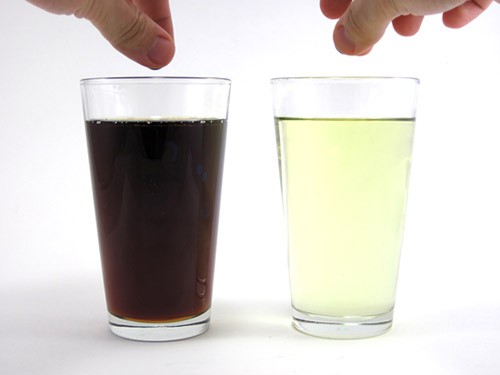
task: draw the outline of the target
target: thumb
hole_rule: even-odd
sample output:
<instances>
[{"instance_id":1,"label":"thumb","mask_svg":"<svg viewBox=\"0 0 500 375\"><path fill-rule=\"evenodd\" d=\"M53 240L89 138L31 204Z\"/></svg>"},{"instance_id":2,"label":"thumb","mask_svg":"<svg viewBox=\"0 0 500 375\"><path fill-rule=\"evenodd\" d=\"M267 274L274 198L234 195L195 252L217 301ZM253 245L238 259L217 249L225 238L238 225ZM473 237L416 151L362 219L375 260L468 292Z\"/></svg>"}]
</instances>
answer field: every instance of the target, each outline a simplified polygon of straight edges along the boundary
<instances>
[{"instance_id":1,"label":"thumb","mask_svg":"<svg viewBox=\"0 0 500 375\"><path fill-rule=\"evenodd\" d=\"M381 39L386 29L392 20L402 14L394 6L395 2L387 0L355 0L351 4L337 24L334 31L334 41L337 49L342 53L349 55L363 55L368 53L376 42Z\"/></svg>"},{"instance_id":2,"label":"thumb","mask_svg":"<svg viewBox=\"0 0 500 375\"><path fill-rule=\"evenodd\" d=\"M173 35L169 33L128 0L89 0L84 7L74 13L78 17L88 19L115 48L126 56L140 64L153 69L158 69L168 64L173 58L175 51Z\"/></svg>"}]
</instances>

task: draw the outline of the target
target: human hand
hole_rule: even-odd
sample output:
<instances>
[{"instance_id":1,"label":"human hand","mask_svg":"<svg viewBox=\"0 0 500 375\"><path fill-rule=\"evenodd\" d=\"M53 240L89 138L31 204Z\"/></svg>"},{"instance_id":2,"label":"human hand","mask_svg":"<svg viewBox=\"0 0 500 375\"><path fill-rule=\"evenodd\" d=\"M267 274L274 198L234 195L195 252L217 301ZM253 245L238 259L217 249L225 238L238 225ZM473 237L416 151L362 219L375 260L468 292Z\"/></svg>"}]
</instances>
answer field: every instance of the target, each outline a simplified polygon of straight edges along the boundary
<instances>
[{"instance_id":1,"label":"human hand","mask_svg":"<svg viewBox=\"0 0 500 375\"><path fill-rule=\"evenodd\" d=\"M335 27L333 37L336 48L343 54L352 55L366 55L382 37L386 29L391 22L397 33L404 36L411 36L417 33L423 20L424 16L441 13L444 25L451 28L459 28L467 24L481 14L491 4L493 0L354 0L320 0L320 8L325 16L332 19L339 19Z\"/></svg>"},{"instance_id":2,"label":"human hand","mask_svg":"<svg viewBox=\"0 0 500 375\"><path fill-rule=\"evenodd\" d=\"M75 15L76 17L88 19L117 50L126 56L140 64L153 69L158 69L168 64L173 58L175 51L173 32L173 27L168 0L38 0L27 0L31 3L49 12L57 14Z\"/></svg>"}]
</instances>

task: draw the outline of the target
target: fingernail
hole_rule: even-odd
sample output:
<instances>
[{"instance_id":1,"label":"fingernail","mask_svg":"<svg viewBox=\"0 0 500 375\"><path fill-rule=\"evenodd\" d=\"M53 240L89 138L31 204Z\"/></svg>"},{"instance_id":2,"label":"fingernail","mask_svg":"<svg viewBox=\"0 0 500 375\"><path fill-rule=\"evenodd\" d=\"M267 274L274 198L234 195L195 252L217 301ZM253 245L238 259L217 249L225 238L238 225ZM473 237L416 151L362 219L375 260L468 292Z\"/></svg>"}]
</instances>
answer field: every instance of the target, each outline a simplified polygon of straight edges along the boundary
<instances>
[{"instance_id":1,"label":"fingernail","mask_svg":"<svg viewBox=\"0 0 500 375\"><path fill-rule=\"evenodd\" d=\"M151 49L148 51L147 55L151 62L160 67L165 66L170 60L172 53L172 43L170 40L160 37L158 37L154 43Z\"/></svg>"},{"instance_id":2,"label":"fingernail","mask_svg":"<svg viewBox=\"0 0 500 375\"><path fill-rule=\"evenodd\" d=\"M372 46L362 49L355 45L348 35L344 25L339 25L335 31L334 40L337 50L342 53L347 55L364 56L368 54L372 50Z\"/></svg>"},{"instance_id":3,"label":"fingernail","mask_svg":"<svg viewBox=\"0 0 500 375\"><path fill-rule=\"evenodd\" d=\"M338 51L344 54L350 55L354 54L356 47L353 41L349 37L345 29L344 25L339 25L334 34L334 39L335 45Z\"/></svg>"}]
</instances>

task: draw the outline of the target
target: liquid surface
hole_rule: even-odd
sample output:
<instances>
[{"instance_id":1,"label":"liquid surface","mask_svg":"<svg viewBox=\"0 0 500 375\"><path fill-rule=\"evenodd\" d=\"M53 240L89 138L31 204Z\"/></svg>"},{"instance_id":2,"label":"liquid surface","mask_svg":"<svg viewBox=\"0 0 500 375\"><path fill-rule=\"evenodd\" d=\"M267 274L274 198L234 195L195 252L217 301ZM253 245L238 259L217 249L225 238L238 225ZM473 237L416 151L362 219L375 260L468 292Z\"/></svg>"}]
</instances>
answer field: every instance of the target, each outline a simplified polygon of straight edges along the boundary
<instances>
[{"instance_id":1,"label":"liquid surface","mask_svg":"<svg viewBox=\"0 0 500 375\"><path fill-rule=\"evenodd\" d=\"M292 302L295 308L303 312L337 317L378 315L393 309L403 229L408 177L411 157L414 127L414 120L343 120L275 119L277 132L284 205L287 221L290 279Z\"/></svg>"},{"instance_id":2,"label":"liquid surface","mask_svg":"<svg viewBox=\"0 0 500 375\"><path fill-rule=\"evenodd\" d=\"M107 302L109 312L119 317L141 321L172 321L200 314L210 307L211 299L226 128L224 120L164 122L122 121L118 122L94 121L86 123L87 136L100 248Z\"/></svg>"}]
</instances>

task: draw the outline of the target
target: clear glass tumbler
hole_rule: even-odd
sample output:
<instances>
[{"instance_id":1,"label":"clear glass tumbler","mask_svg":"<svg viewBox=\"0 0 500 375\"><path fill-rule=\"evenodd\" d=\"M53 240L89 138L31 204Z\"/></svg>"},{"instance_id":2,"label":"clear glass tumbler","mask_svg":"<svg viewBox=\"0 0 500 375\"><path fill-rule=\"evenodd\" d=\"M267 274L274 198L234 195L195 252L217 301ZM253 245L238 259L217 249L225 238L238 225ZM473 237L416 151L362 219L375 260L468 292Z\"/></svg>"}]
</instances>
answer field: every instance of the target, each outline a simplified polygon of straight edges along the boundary
<instances>
[{"instance_id":1,"label":"clear glass tumbler","mask_svg":"<svg viewBox=\"0 0 500 375\"><path fill-rule=\"evenodd\" d=\"M368 77L305 77L301 78L278 78L271 80L280 172L288 245L290 286L292 303L293 325L300 331L316 336L332 338L359 338L379 335L387 331L392 324L412 151L416 109L416 94L419 80L412 78Z\"/></svg>"},{"instance_id":2,"label":"clear glass tumbler","mask_svg":"<svg viewBox=\"0 0 500 375\"><path fill-rule=\"evenodd\" d=\"M144 341L167 341L192 337L205 332L209 326L226 132L227 114L231 82L226 79L185 77L126 77L122 78L95 78L81 80L81 86L88 151L105 291L111 331L121 337Z\"/></svg>"}]
</instances>

